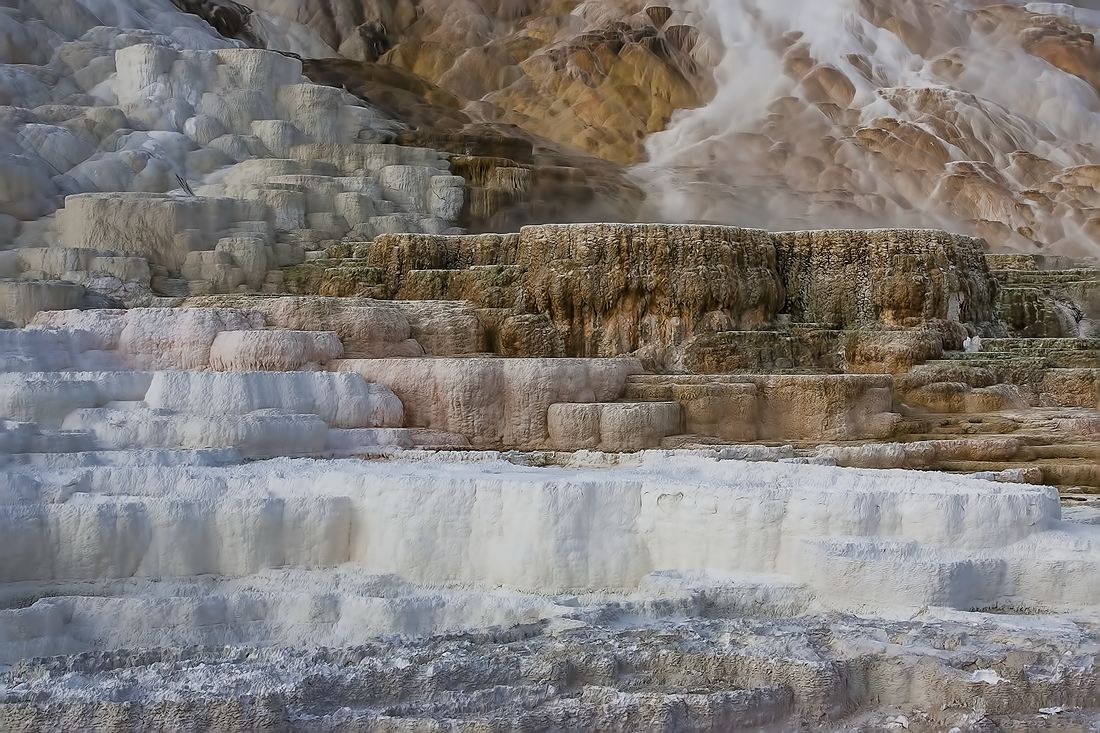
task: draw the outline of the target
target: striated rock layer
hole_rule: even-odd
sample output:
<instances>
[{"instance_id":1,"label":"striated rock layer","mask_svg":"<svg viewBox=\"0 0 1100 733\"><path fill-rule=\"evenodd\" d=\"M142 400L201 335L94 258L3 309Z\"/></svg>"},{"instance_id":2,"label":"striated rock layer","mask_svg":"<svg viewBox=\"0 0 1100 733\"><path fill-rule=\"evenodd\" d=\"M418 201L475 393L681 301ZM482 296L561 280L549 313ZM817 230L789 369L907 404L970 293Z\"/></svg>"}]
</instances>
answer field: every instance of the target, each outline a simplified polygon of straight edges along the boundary
<instances>
[{"instance_id":1,"label":"striated rock layer","mask_svg":"<svg viewBox=\"0 0 1100 733\"><path fill-rule=\"evenodd\" d=\"M1038 707L1081 706L1069 720L1095 721L1097 671L1091 656L1098 642L1085 609L1098 599L1097 526L1063 521L1054 490L963 478L722 460L712 455L648 454L617 466L536 468L512 464L499 455L400 455L385 463L276 461L229 468L171 461L164 452L129 462L100 453L72 459L16 456L1 469L0 520L16 551L0 562L0 664L0 718L11 727L59 724L133 730L185 725L334 730L351 722L365 728L415 729L429 722L573 727L578 719L613 729L754 728L763 721L829 730L903 716L927 726L1032 719ZM967 611L976 608L1032 613L1031 618ZM492 713L473 704L492 691ZM922 686L896 685L919 671ZM845 672L864 669L857 688ZM882 645L883 632L906 643ZM1076 610L1076 617L1034 614ZM250 677L272 678L258 690Z\"/></svg>"},{"instance_id":2,"label":"striated rock layer","mask_svg":"<svg viewBox=\"0 0 1100 733\"><path fill-rule=\"evenodd\" d=\"M371 294L382 298L467 300L482 309L512 309L548 319L568 356L615 356L647 349L669 349L706 333L762 330L782 316L792 323L811 323L827 329L888 329L941 328L954 349L973 331L995 336L1001 328L994 313L997 286L990 275L981 240L925 231L846 231L779 234L725 227L684 225L549 225L524 228L518 235L453 237L387 235L368 243L332 250L353 256L318 260L293 268L286 285L294 292L330 295Z\"/></svg>"},{"instance_id":3,"label":"striated rock layer","mask_svg":"<svg viewBox=\"0 0 1100 733\"><path fill-rule=\"evenodd\" d=\"M470 415L489 445L613 450L748 441L796 441L808 458L835 460L823 442L893 441L956 446L918 459L892 445L857 453L848 465L921 467L990 473L1011 480L1055 483L1069 491L1094 491L1100 478L1090 466L1097 456L1090 426L1097 416L1100 351L1095 340L1095 272L1059 258L986 254L982 240L926 230L827 231L782 233L696 225L576 225L525 227L519 234L452 237L389 234L369 243L343 243L320 258L286 270L285 285L300 296L331 304L348 295L388 299L409 318L410 331L429 355L454 358L418 363L357 361L343 366L386 382L406 400L427 402L409 414L417 427L468 432L464 415ZM632 373L616 397L581 398L529 398L530 414L499 380L509 367L497 358L625 358L637 359L645 373ZM526 425L541 426L533 433L511 431L512 413ZM1010 451L996 440L1010 436Z\"/></svg>"}]
</instances>

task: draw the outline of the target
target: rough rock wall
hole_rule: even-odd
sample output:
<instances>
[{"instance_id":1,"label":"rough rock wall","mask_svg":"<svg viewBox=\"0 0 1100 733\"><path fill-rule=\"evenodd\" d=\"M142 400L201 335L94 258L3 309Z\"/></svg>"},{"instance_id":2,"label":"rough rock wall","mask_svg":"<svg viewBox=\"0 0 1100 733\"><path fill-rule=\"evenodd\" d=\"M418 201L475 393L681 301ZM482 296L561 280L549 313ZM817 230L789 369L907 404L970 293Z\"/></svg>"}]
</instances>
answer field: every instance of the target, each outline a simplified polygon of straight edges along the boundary
<instances>
[{"instance_id":1,"label":"rough rock wall","mask_svg":"<svg viewBox=\"0 0 1100 733\"><path fill-rule=\"evenodd\" d=\"M994 336L1003 330L995 310L998 287L985 261L982 240L924 230L826 231L771 234L763 231L714 226L640 225L552 225L524 227L518 235L446 237L390 234L351 252L352 261L334 260L314 268L303 266L316 279L298 281L302 287L335 287L340 270L374 278L382 298L469 300L482 309L513 309L547 317L562 339L565 356L616 356L644 349L662 351L706 334L757 330L782 321L828 329L912 329L936 331L943 346L960 349L963 340L976 332ZM869 344L851 343L848 352L889 371L896 355L868 352ZM937 351L923 342L904 346L933 356ZM826 335L824 351L836 351L838 335ZM699 355L682 357L702 365L709 357Z\"/></svg>"},{"instance_id":2,"label":"rough rock wall","mask_svg":"<svg viewBox=\"0 0 1100 733\"><path fill-rule=\"evenodd\" d=\"M588 403L613 401L622 395L627 376L643 371L636 359L610 359L606 360L461 358L457 359L354 359L334 362L332 369L360 374L366 380L386 385L401 399L406 411L405 418L409 426L434 429L470 436L471 445L481 448L508 448L531 449L550 445L549 408L554 403Z\"/></svg>"},{"instance_id":3,"label":"rough rock wall","mask_svg":"<svg viewBox=\"0 0 1100 733\"><path fill-rule=\"evenodd\" d=\"M934 322L968 323L981 328L994 328L997 287L984 257L985 243L981 240L928 230L874 230L794 232L773 234L771 238L775 245L787 297L785 310L794 322L818 323L834 328L852 328L872 324L897 328L911 328ZM952 348L961 348L962 335Z\"/></svg>"},{"instance_id":4,"label":"rough rock wall","mask_svg":"<svg viewBox=\"0 0 1100 733\"><path fill-rule=\"evenodd\" d=\"M549 317L565 338L567 353L583 356L608 356L630 353L646 345L677 343L702 330L750 329L772 320L783 303L783 289L777 273L774 246L764 231L698 226L672 227L660 225L551 225L525 228L520 234L516 262L526 268L523 288L526 307Z\"/></svg>"}]
</instances>

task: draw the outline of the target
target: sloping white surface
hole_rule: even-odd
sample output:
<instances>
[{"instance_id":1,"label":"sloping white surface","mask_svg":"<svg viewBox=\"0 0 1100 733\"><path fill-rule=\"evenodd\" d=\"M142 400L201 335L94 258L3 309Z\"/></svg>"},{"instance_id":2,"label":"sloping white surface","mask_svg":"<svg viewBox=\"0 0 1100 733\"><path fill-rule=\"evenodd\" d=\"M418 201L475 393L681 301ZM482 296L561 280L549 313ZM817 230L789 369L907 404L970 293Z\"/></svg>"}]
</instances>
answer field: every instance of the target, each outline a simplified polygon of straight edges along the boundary
<instances>
[{"instance_id":1,"label":"sloping white surface","mask_svg":"<svg viewBox=\"0 0 1100 733\"><path fill-rule=\"evenodd\" d=\"M211 416L244 414L260 410L275 410L295 414L315 414L333 428L399 427L404 423L401 403L387 387L368 383L357 375L348 373L308 372L275 373L271 372L231 373L177 371L155 373L145 399L146 404L153 409L165 409L186 414Z\"/></svg>"},{"instance_id":2,"label":"sloping white surface","mask_svg":"<svg viewBox=\"0 0 1100 733\"><path fill-rule=\"evenodd\" d=\"M964 607L1077 608L1100 604L1100 527L1062 524L1055 490L904 471L885 472L783 464L726 462L654 455L638 467L606 470L524 468L493 459L471 463L427 460L374 463L277 460L232 468L100 468L83 472L65 503L50 501L52 484L70 485L74 477L18 466L8 467L0 477L22 499L3 505L3 532L20 550L0 563L0 580L13 581L214 573L240 575L282 565L314 567L354 562L369 573L393 573L414 582L489 587L502 585L540 592L634 588L654 570L765 573L779 583L806 583L821 604L839 608L876 608L923 603ZM962 594L954 586L969 582Z\"/></svg>"}]
</instances>

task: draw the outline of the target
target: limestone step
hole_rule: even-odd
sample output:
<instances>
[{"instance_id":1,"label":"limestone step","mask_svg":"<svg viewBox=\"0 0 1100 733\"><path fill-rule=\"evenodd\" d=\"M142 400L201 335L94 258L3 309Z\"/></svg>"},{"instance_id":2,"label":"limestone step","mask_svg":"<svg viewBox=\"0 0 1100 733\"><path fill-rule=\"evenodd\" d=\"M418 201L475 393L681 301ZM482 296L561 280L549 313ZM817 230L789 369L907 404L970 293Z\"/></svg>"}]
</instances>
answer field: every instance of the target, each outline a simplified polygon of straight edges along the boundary
<instances>
[{"instance_id":1,"label":"limestone step","mask_svg":"<svg viewBox=\"0 0 1100 733\"><path fill-rule=\"evenodd\" d=\"M95 434L87 430L59 430L39 429L34 423L14 422L0 420L0 455L23 454L53 454L76 453L92 450L95 446Z\"/></svg>"},{"instance_id":2,"label":"limestone step","mask_svg":"<svg viewBox=\"0 0 1100 733\"><path fill-rule=\"evenodd\" d=\"M990 338L981 340L981 353L1000 352L1016 353L1021 351L1026 352L1070 351L1079 350L1100 352L1100 338Z\"/></svg>"},{"instance_id":3,"label":"limestone step","mask_svg":"<svg viewBox=\"0 0 1100 733\"><path fill-rule=\"evenodd\" d=\"M1014 367L1055 368L1050 367L1045 355L1023 355L1014 353L984 352L947 352L942 359L934 359L924 362L924 366L933 367L940 365L949 365L958 363L973 367L991 367L995 368Z\"/></svg>"},{"instance_id":4,"label":"limestone step","mask_svg":"<svg viewBox=\"0 0 1100 733\"><path fill-rule=\"evenodd\" d=\"M838 345L844 333L836 330L799 329L791 331L724 331L700 336L681 348L677 364L687 371L703 374L717 374L742 372L819 374L838 373L845 371L844 349Z\"/></svg>"},{"instance_id":5,"label":"limestone step","mask_svg":"<svg viewBox=\"0 0 1100 733\"><path fill-rule=\"evenodd\" d=\"M925 465L908 467L962 473L995 472L1021 468L1040 470L1041 478L1036 482L1056 486L1063 490L1079 489L1083 492L1094 493L1100 488L1100 441L1095 440L1096 432L1091 430L1093 421L1100 422L1100 412L1093 417L1052 417L1046 424L1021 418L998 415L959 415L920 419L909 418L899 424L897 437L901 445L913 445L931 442L940 445L981 446L985 440L992 447L998 441L1011 440L1012 450L995 454L973 449L965 460L957 454L940 460L932 460Z\"/></svg>"},{"instance_id":6,"label":"limestone step","mask_svg":"<svg viewBox=\"0 0 1100 733\"><path fill-rule=\"evenodd\" d=\"M1003 271L1026 271L1031 272L1075 269L1078 265L1070 258L1057 255L1046 255L1015 253L1002 253L998 254L986 253L985 258L990 269L995 273Z\"/></svg>"},{"instance_id":7,"label":"limestone step","mask_svg":"<svg viewBox=\"0 0 1100 733\"><path fill-rule=\"evenodd\" d=\"M946 438L942 435L914 435L909 443L848 445L835 448L828 446L804 449L805 455L830 455L837 459L839 465L857 468L903 468L965 474L1017 472L1018 476L1011 481L1055 486L1061 489L1092 493L1100 492L1100 462L1096 459L1095 445L1066 446L1065 456L1044 456L1046 446L1024 446L1016 436L985 435L980 437Z\"/></svg>"},{"instance_id":8,"label":"limestone step","mask_svg":"<svg viewBox=\"0 0 1100 733\"><path fill-rule=\"evenodd\" d=\"M1065 562L1070 553L1060 547L1048 549L1037 544L1021 543L1019 549L1000 557L980 553L923 546L917 542L880 538L816 538L803 543L803 563L795 576L817 589L861 599L865 602L884 593L893 598L905 598L907 603L969 608L989 607L1010 588L1021 597L1023 608L1060 609L1082 588L1067 589L1078 583L1078 571L1090 578L1083 582L1100 591L1100 556L1100 532L1084 532L1079 548L1089 547L1094 554L1079 564Z\"/></svg>"},{"instance_id":9,"label":"limestone step","mask_svg":"<svg viewBox=\"0 0 1100 733\"><path fill-rule=\"evenodd\" d=\"M470 450L470 441L464 436L437 430L400 428L368 428L364 429L329 430L325 454L333 456L353 456L372 455L393 448L406 449L457 450Z\"/></svg>"},{"instance_id":10,"label":"limestone step","mask_svg":"<svg viewBox=\"0 0 1100 733\"><path fill-rule=\"evenodd\" d=\"M1044 484L1058 487L1063 494L1100 494L1100 440L1100 409L1031 408L1017 413L927 415L904 417L893 424L894 431L887 440L835 440L823 445L822 438L791 435L724 440L712 429L698 430L691 420L695 406L690 400L683 400L686 434L666 437L660 444L666 449L724 449L734 443L739 448L761 448L786 444L791 460L815 462L830 459L844 466L862 468L930 470L963 474L985 474L997 481ZM670 399L676 394L666 386L660 390L658 376L633 376L628 392L633 398ZM783 456L772 456L767 460L778 460ZM698 376L684 381L701 381Z\"/></svg>"},{"instance_id":11,"label":"limestone step","mask_svg":"<svg viewBox=\"0 0 1100 733\"><path fill-rule=\"evenodd\" d=\"M959 355L951 358L928 361L897 379L896 386L901 393L939 383L962 383L974 388L982 388L1000 384L1016 387L1024 400L1031 405L1092 408L1100 407L1100 366L1087 355L1082 366L1071 356L1090 352L1066 352L1065 359L1051 359L1047 357L1014 357L996 353Z\"/></svg>"},{"instance_id":12,"label":"limestone step","mask_svg":"<svg viewBox=\"0 0 1100 733\"><path fill-rule=\"evenodd\" d=\"M178 277L171 277L160 275L154 275L151 280L151 290L158 296L174 298L188 297L192 294L189 283L186 279Z\"/></svg>"},{"instance_id":13,"label":"limestone step","mask_svg":"<svg viewBox=\"0 0 1100 733\"><path fill-rule=\"evenodd\" d=\"M767 330L725 330L698 336L678 349L674 361L676 368L695 373L712 374L745 372L783 374L843 374L904 373L913 367L943 354L943 340L940 334L928 330L880 331L844 330L813 324L781 323Z\"/></svg>"},{"instance_id":14,"label":"limestone step","mask_svg":"<svg viewBox=\"0 0 1100 733\"><path fill-rule=\"evenodd\" d=\"M1100 368L1100 339L1094 338L998 338L982 340L980 352L946 352L942 359L925 362L932 365L944 361L956 362L977 366L1040 368Z\"/></svg>"},{"instance_id":15,"label":"limestone step","mask_svg":"<svg viewBox=\"0 0 1100 733\"><path fill-rule=\"evenodd\" d=\"M385 270L367 265L365 261L352 260L315 259L284 269L283 285L288 293L296 295L317 295L335 297L365 297L387 299L391 297L390 289L386 286L387 280Z\"/></svg>"},{"instance_id":16,"label":"limestone step","mask_svg":"<svg viewBox=\"0 0 1100 733\"><path fill-rule=\"evenodd\" d=\"M571 403L550 404L547 416L551 445L558 450L597 450L605 452L630 452L659 446L663 438L681 432L681 405L674 401L661 402Z\"/></svg>"},{"instance_id":17,"label":"limestone step","mask_svg":"<svg viewBox=\"0 0 1100 733\"><path fill-rule=\"evenodd\" d=\"M981 352L976 353L954 352L945 355L945 360L983 366L988 365L1000 367L1025 367L1036 366L1048 368L1100 368L1100 350L1082 349L1037 349L1028 351L1022 350Z\"/></svg>"},{"instance_id":18,"label":"limestone step","mask_svg":"<svg viewBox=\"0 0 1100 733\"><path fill-rule=\"evenodd\" d=\"M1038 285L1059 284L1096 281L1100 281L1100 269L1090 268L1077 268L1073 269L1029 271L1030 270L992 270L991 274L1003 285Z\"/></svg>"},{"instance_id":19,"label":"limestone step","mask_svg":"<svg viewBox=\"0 0 1100 733\"><path fill-rule=\"evenodd\" d=\"M900 416L893 412L892 377L885 375L814 374L742 374L738 375L633 375L627 379L625 399L674 400L683 406L686 432L734 441L775 440L854 440L879 438L891 435Z\"/></svg>"},{"instance_id":20,"label":"limestone step","mask_svg":"<svg viewBox=\"0 0 1100 733\"><path fill-rule=\"evenodd\" d=\"M1034 482L1059 487L1073 487L1084 493L1100 493L1100 465L1093 459L1079 459L1075 461L1041 461L1028 460L997 462L975 461L946 461L933 464L931 470L969 474L990 471L1002 471L1023 466L1040 469L1042 476L1041 480Z\"/></svg>"},{"instance_id":21,"label":"limestone step","mask_svg":"<svg viewBox=\"0 0 1100 733\"><path fill-rule=\"evenodd\" d=\"M737 385L756 392L750 379L740 374L723 374L705 375L685 374L665 375L639 374L630 376L626 379L626 391L624 395L625 399L644 400L662 400L673 386L696 386L703 387L711 385Z\"/></svg>"},{"instance_id":22,"label":"limestone step","mask_svg":"<svg viewBox=\"0 0 1100 733\"><path fill-rule=\"evenodd\" d=\"M522 294L518 285L525 271L524 267L513 265L489 265L485 266L474 266L464 269L439 269L407 270L399 282L390 282L390 288L396 288L395 298L406 300L447 300L451 301L466 300L480 308L509 308L518 306L522 300Z\"/></svg>"}]
</instances>

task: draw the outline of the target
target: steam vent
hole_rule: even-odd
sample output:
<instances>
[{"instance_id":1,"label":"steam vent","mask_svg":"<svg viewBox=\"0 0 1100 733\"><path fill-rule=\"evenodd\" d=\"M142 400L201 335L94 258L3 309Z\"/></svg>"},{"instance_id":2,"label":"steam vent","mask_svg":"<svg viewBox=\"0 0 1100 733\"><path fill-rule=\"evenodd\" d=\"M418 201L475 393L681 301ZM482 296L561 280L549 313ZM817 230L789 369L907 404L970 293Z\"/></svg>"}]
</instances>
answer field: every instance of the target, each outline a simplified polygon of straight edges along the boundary
<instances>
[{"instance_id":1,"label":"steam vent","mask_svg":"<svg viewBox=\"0 0 1100 733\"><path fill-rule=\"evenodd\" d=\"M447 731L1100 732L1100 58L1098 5L958 0L6 0L0 3L0 731Z\"/></svg>"}]
</instances>

